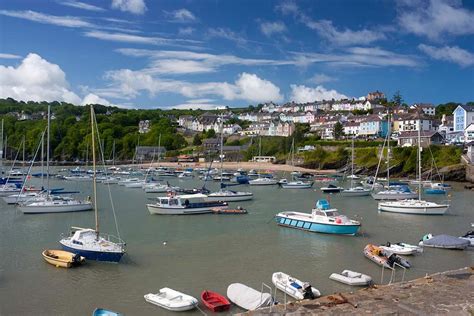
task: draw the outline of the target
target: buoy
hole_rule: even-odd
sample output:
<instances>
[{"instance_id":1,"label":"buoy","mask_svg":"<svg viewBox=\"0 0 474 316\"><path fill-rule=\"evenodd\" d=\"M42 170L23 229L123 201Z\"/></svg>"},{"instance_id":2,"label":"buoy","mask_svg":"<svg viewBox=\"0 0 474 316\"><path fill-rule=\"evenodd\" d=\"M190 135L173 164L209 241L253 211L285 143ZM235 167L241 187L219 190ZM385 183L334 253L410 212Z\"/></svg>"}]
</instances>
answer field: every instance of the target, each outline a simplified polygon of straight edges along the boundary
<instances>
[{"instance_id":1,"label":"buoy","mask_svg":"<svg viewBox=\"0 0 474 316\"><path fill-rule=\"evenodd\" d=\"M163 245L167 245L167 242L165 241L164 240Z\"/></svg>"}]
</instances>

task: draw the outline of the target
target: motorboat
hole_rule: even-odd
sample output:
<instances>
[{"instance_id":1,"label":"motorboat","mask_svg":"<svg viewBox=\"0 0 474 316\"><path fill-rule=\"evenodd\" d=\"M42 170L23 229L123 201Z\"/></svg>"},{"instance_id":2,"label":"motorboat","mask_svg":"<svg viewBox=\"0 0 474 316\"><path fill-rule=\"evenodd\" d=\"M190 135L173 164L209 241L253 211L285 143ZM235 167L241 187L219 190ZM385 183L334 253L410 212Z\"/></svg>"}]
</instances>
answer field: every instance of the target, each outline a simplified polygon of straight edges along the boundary
<instances>
[{"instance_id":1,"label":"motorboat","mask_svg":"<svg viewBox=\"0 0 474 316\"><path fill-rule=\"evenodd\" d=\"M275 179L263 177L261 177L256 179L250 180L248 181L250 185L257 185L261 186L266 185L275 185L279 182Z\"/></svg>"},{"instance_id":2,"label":"motorboat","mask_svg":"<svg viewBox=\"0 0 474 316\"><path fill-rule=\"evenodd\" d=\"M356 186L358 187L352 187L348 189L342 189L344 190L340 193L344 196L351 197L365 196L369 196L371 191L371 189L368 189L361 186Z\"/></svg>"},{"instance_id":3,"label":"motorboat","mask_svg":"<svg viewBox=\"0 0 474 316\"><path fill-rule=\"evenodd\" d=\"M372 244L368 244L364 249L363 254L369 259L379 265L389 269L394 269L395 263L405 268L410 268L411 266L409 262L405 259L389 251L387 251L379 247Z\"/></svg>"},{"instance_id":4,"label":"motorboat","mask_svg":"<svg viewBox=\"0 0 474 316\"><path fill-rule=\"evenodd\" d=\"M19 204L19 209L25 214L33 214L54 213L77 212L85 211L89 211L93 209L91 201L87 200L79 200L71 199L57 198L51 195L44 196L44 198L29 200Z\"/></svg>"},{"instance_id":5,"label":"motorboat","mask_svg":"<svg viewBox=\"0 0 474 316\"><path fill-rule=\"evenodd\" d=\"M417 199L407 199L409 200L393 201L389 201L379 202L378 207L380 211L408 214L421 215L442 215L446 213L449 207L449 204L440 204L433 202L426 201Z\"/></svg>"},{"instance_id":6,"label":"motorboat","mask_svg":"<svg viewBox=\"0 0 474 316\"><path fill-rule=\"evenodd\" d=\"M305 230L311 232L334 234L355 235L361 226L360 222L350 219L343 215L340 215L337 209L331 209L327 200L318 200L316 206L310 214L299 212L283 212L279 213L275 216L278 225Z\"/></svg>"},{"instance_id":7,"label":"motorboat","mask_svg":"<svg viewBox=\"0 0 474 316\"><path fill-rule=\"evenodd\" d=\"M372 283L372 278L368 275L367 275L357 272L349 270L345 270L340 273L341 274L335 273L333 273L328 277L332 280L345 284L353 286L366 286Z\"/></svg>"},{"instance_id":8,"label":"motorboat","mask_svg":"<svg viewBox=\"0 0 474 316\"><path fill-rule=\"evenodd\" d=\"M277 272L272 274L272 282L275 286L277 288L292 297L298 300L309 299L313 299L322 295L319 290L313 287L307 282L303 282L285 273L281 272Z\"/></svg>"},{"instance_id":9,"label":"motorboat","mask_svg":"<svg viewBox=\"0 0 474 316\"><path fill-rule=\"evenodd\" d=\"M244 309L252 311L262 307L268 307L274 303L273 299L270 293L261 292L256 290L252 288L240 283L233 283L228 286L227 291L227 296L231 302Z\"/></svg>"},{"instance_id":10,"label":"motorboat","mask_svg":"<svg viewBox=\"0 0 474 316\"><path fill-rule=\"evenodd\" d=\"M170 184L150 183L146 183L141 187L144 189L145 193L163 193L172 191L176 191L180 189L179 187L173 186L168 185Z\"/></svg>"},{"instance_id":11,"label":"motorboat","mask_svg":"<svg viewBox=\"0 0 474 316\"><path fill-rule=\"evenodd\" d=\"M96 308L93 313L92 316L123 316L123 314L111 310L100 308Z\"/></svg>"},{"instance_id":12,"label":"motorboat","mask_svg":"<svg viewBox=\"0 0 474 316\"><path fill-rule=\"evenodd\" d=\"M210 310L215 313L216 312L222 312L226 311L230 309L230 303L225 296L215 292L207 290L206 290L201 293L201 299L205 306Z\"/></svg>"},{"instance_id":13,"label":"motorboat","mask_svg":"<svg viewBox=\"0 0 474 316\"><path fill-rule=\"evenodd\" d=\"M471 244L469 240L462 238L457 237L443 234L434 236L431 234L425 234L422 238L419 244L420 246L427 247L438 248L458 250L463 250Z\"/></svg>"},{"instance_id":14,"label":"motorboat","mask_svg":"<svg viewBox=\"0 0 474 316\"><path fill-rule=\"evenodd\" d=\"M448 184L444 183L432 183L431 186L431 188L436 189L441 189L448 190L452 189L452 186Z\"/></svg>"},{"instance_id":15,"label":"motorboat","mask_svg":"<svg viewBox=\"0 0 474 316\"><path fill-rule=\"evenodd\" d=\"M380 248L393 253L400 255L412 255L414 254L423 252L423 248L420 247L415 245L412 245L400 242L398 243L394 243L386 242L388 243L379 246Z\"/></svg>"},{"instance_id":16,"label":"motorboat","mask_svg":"<svg viewBox=\"0 0 474 316\"><path fill-rule=\"evenodd\" d=\"M66 251L60 250L45 250L41 253L46 262L50 263L52 265L57 267L70 268L70 267L82 264L85 262L85 258L78 254Z\"/></svg>"},{"instance_id":17,"label":"motorboat","mask_svg":"<svg viewBox=\"0 0 474 316\"><path fill-rule=\"evenodd\" d=\"M138 178L127 178L125 179L120 179L122 180L118 181L118 185L122 186L126 186L127 184L130 185L132 183L141 183L141 180Z\"/></svg>"},{"instance_id":18,"label":"motorboat","mask_svg":"<svg viewBox=\"0 0 474 316\"><path fill-rule=\"evenodd\" d=\"M331 184L330 184L326 187L321 187L321 191L324 193L339 193L344 190L344 188Z\"/></svg>"},{"instance_id":19,"label":"motorboat","mask_svg":"<svg viewBox=\"0 0 474 316\"><path fill-rule=\"evenodd\" d=\"M145 301L168 310L173 311L186 311L191 310L197 307L198 303L197 299L191 296L166 287L159 290L159 292L155 294L151 293L144 295Z\"/></svg>"},{"instance_id":20,"label":"motorboat","mask_svg":"<svg viewBox=\"0 0 474 316\"><path fill-rule=\"evenodd\" d=\"M384 190L372 193L372 197L376 200L399 200L414 199L418 197L418 193L412 191L407 187L409 186L404 186L397 189L392 189Z\"/></svg>"},{"instance_id":21,"label":"motorboat","mask_svg":"<svg viewBox=\"0 0 474 316\"><path fill-rule=\"evenodd\" d=\"M462 236L458 238L461 238L467 240L471 243L470 244L469 246L474 247L474 231L470 230L472 231L469 231L465 234Z\"/></svg>"},{"instance_id":22,"label":"motorboat","mask_svg":"<svg viewBox=\"0 0 474 316\"><path fill-rule=\"evenodd\" d=\"M245 201L253 199L253 193L249 192L242 192L230 190L226 190L222 189L218 191L208 194L206 198L204 199L207 201L221 201L228 202Z\"/></svg>"},{"instance_id":23,"label":"motorboat","mask_svg":"<svg viewBox=\"0 0 474 316\"><path fill-rule=\"evenodd\" d=\"M313 186L313 182L309 182L298 180L294 181L292 181L280 182L278 183L281 188L286 189L309 189Z\"/></svg>"},{"instance_id":24,"label":"motorboat","mask_svg":"<svg viewBox=\"0 0 474 316\"><path fill-rule=\"evenodd\" d=\"M207 195L197 193L199 194L183 195L179 195L169 194L169 196L163 197L158 197L158 202L153 204L147 204L147 208L151 214L168 215L184 215L195 214L212 213L212 209L218 207L227 207L227 203L219 201L206 201Z\"/></svg>"}]
</instances>

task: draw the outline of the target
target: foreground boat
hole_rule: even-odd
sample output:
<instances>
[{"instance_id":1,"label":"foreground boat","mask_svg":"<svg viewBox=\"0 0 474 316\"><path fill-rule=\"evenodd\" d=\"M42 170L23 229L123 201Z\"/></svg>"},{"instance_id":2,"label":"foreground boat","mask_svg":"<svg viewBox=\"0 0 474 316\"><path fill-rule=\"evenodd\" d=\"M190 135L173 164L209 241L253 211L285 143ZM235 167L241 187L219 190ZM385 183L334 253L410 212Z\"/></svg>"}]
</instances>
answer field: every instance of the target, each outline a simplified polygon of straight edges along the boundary
<instances>
[{"instance_id":1,"label":"foreground boat","mask_svg":"<svg viewBox=\"0 0 474 316\"><path fill-rule=\"evenodd\" d=\"M150 303L171 311L186 311L194 309L198 304L198 300L191 296L166 287L159 290L159 292L155 294L151 293L144 295L145 300Z\"/></svg>"},{"instance_id":2,"label":"foreground boat","mask_svg":"<svg viewBox=\"0 0 474 316\"><path fill-rule=\"evenodd\" d=\"M453 236L443 234L434 236L432 234L428 234L424 236L420 242L419 245L424 247L441 248L445 249L462 250L466 248L470 245L470 241L465 239Z\"/></svg>"},{"instance_id":3,"label":"foreground boat","mask_svg":"<svg viewBox=\"0 0 474 316\"><path fill-rule=\"evenodd\" d=\"M260 292L243 284L239 283L233 283L228 286L227 291L227 296L233 303L242 308L246 310L255 310L262 307L267 307L273 304L273 299L270 293Z\"/></svg>"},{"instance_id":4,"label":"foreground boat","mask_svg":"<svg viewBox=\"0 0 474 316\"><path fill-rule=\"evenodd\" d=\"M207 308L213 312L221 312L226 311L230 309L230 302L222 295L212 291L206 290L201 293L201 299L204 304Z\"/></svg>"},{"instance_id":5,"label":"foreground boat","mask_svg":"<svg viewBox=\"0 0 474 316\"><path fill-rule=\"evenodd\" d=\"M180 195L176 195L170 194L170 196L158 198L158 202L153 204L147 204L147 208L151 214L166 215L183 215L196 214L213 213L213 208L220 207L227 207L227 203L218 201L206 201L207 195L202 194Z\"/></svg>"},{"instance_id":6,"label":"foreground boat","mask_svg":"<svg viewBox=\"0 0 474 316\"><path fill-rule=\"evenodd\" d=\"M365 286L371 284L372 280L370 276L357 272L349 270L345 270L340 273L341 274L336 273L332 273L329 278L335 281L345 284L353 286Z\"/></svg>"},{"instance_id":7,"label":"foreground boat","mask_svg":"<svg viewBox=\"0 0 474 316\"><path fill-rule=\"evenodd\" d=\"M411 267L410 263L405 259L393 253L371 244L368 244L364 249L363 254L369 259L379 265L389 269L393 269L396 264L403 266L401 267L409 268Z\"/></svg>"},{"instance_id":8,"label":"foreground boat","mask_svg":"<svg viewBox=\"0 0 474 316\"><path fill-rule=\"evenodd\" d=\"M281 212L276 215L276 220L279 225L314 232L334 234L355 235L361 226L360 222L352 220L343 215L339 215L338 210L329 208L329 203L325 200L318 200L317 207L312 210L311 214L299 212Z\"/></svg>"},{"instance_id":9,"label":"foreground boat","mask_svg":"<svg viewBox=\"0 0 474 316\"><path fill-rule=\"evenodd\" d=\"M42 253L43 258L49 263L57 267L69 268L73 266L79 265L85 262L85 258L75 253L65 251L61 250L44 250Z\"/></svg>"},{"instance_id":10,"label":"foreground boat","mask_svg":"<svg viewBox=\"0 0 474 316\"><path fill-rule=\"evenodd\" d=\"M319 290L313 287L307 282L303 282L289 275L282 272L277 272L272 274L272 283L280 290L284 292L294 298L298 300L309 299L313 299L322 295Z\"/></svg>"}]
</instances>

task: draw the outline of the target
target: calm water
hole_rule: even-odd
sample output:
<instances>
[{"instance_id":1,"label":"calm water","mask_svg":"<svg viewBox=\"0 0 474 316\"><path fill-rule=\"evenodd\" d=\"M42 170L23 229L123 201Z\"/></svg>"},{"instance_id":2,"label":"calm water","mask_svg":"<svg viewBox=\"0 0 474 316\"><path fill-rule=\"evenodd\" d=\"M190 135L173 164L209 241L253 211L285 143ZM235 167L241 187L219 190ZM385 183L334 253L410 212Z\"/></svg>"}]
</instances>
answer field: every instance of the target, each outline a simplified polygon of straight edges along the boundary
<instances>
[{"instance_id":1,"label":"calm water","mask_svg":"<svg viewBox=\"0 0 474 316\"><path fill-rule=\"evenodd\" d=\"M167 286L199 298L201 290L208 289L225 294L229 283L240 282L260 290L262 282L271 285L272 272L283 271L310 282L324 294L340 291L349 291L353 288L328 280L330 273L350 269L371 275L379 283L382 269L363 256L362 251L366 244L402 241L416 243L426 233L445 233L457 236L466 232L474 220L474 193L462 189L462 185L454 184L450 214L437 217L401 215L377 212L377 203L370 197L345 198L337 194L330 197L331 204L350 217L360 219L363 225L359 236L333 236L306 232L277 226L272 219L277 212L284 210L310 211L316 200L324 196L319 190L285 190L275 187L241 187L255 193L254 201L237 203L249 209L250 214L241 216L206 215L184 216L166 216L150 215L146 208L147 199L157 194L144 194L141 189L129 189L115 185L111 186L122 236L127 242L128 250L120 264L89 262L84 266L76 269L59 269L45 263L41 255L42 250L60 248L58 241L62 233L67 233L70 226L93 227L93 212L61 214L26 215L0 201L1 216L0 227L0 315L90 315L96 307L108 308L130 315L169 315L165 310L145 302L143 295ZM409 258L413 266L406 275L410 279L430 273L473 265L474 251L453 251L427 248L422 255ZM101 230L110 233L115 231L106 186L99 184ZM90 195L91 183L53 180L51 186L82 191L82 196ZM198 181L172 179L170 183L186 187L200 186ZM428 197L432 200L441 201L445 197ZM183 314L200 315L199 310ZM212 182L209 187L217 189L218 184ZM234 306L230 312L241 311Z\"/></svg>"}]
</instances>

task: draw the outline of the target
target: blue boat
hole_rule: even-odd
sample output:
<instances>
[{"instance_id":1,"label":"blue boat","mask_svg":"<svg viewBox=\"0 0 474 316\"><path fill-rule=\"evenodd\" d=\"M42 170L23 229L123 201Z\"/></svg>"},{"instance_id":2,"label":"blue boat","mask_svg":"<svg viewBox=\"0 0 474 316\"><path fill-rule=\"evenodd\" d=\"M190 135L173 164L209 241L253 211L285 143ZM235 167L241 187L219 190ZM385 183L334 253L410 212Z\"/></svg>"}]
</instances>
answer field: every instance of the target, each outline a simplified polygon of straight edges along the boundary
<instances>
[{"instance_id":1,"label":"blue boat","mask_svg":"<svg viewBox=\"0 0 474 316\"><path fill-rule=\"evenodd\" d=\"M96 308L93 313L92 316L121 316L124 314L119 313L109 310L100 308Z\"/></svg>"},{"instance_id":2,"label":"blue boat","mask_svg":"<svg viewBox=\"0 0 474 316\"><path fill-rule=\"evenodd\" d=\"M444 189L438 189L432 188L430 189L425 189L425 194L446 194L446 190Z\"/></svg>"},{"instance_id":3,"label":"blue boat","mask_svg":"<svg viewBox=\"0 0 474 316\"><path fill-rule=\"evenodd\" d=\"M276 215L276 221L278 225L314 232L332 234L355 235L358 231L361 225L360 222L352 220L343 215L339 215L338 210L330 208L328 201L323 199L317 201L316 206L312 211L311 214L299 212L281 212Z\"/></svg>"}]
</instances>

